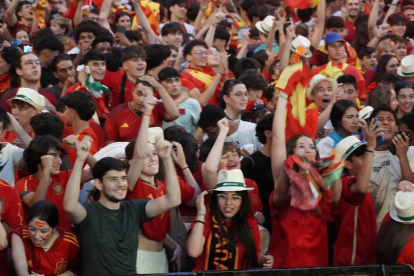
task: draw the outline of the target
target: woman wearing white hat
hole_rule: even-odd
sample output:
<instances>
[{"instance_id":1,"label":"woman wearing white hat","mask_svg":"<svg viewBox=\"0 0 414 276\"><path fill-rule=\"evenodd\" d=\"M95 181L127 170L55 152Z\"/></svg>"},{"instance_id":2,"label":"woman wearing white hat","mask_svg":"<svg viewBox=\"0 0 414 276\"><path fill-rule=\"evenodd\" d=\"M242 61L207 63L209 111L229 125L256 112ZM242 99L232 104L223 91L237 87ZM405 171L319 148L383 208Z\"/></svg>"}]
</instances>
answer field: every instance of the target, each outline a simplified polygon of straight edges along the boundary
<instances>
[{"instance_id":1,"label":"woman wearing white hat","mask_svg":"<svg viewBox=\"0 0 414 276\"><path fill-rule=\"evenodd\" d=\"M217 186L209 192L212 192L209 207L207 212L203 197L207 194L207 190L200 194L197 199L197 216L190 230L187 242L188 253L191 257L196 258L194 271L203 270L223 270L256 268L260 267L271 268L273 264L273 257L269 255L264 256L260 251L260 233L257 222L251 213L251 205L247 191L253 189L246 187L242 171L239 169L232 170L219 170L218 175Z\"/></svg>"},{"instance_id":2,"label":"woman wearing white hat","mask_svg":"<svg viewBox=\"0 0 414 276\"><path fill-rule=\"evenodd\" d=\"M391 218L383 222L377 237L377 262L381 264L407 264L414 265L414 192L410 192L398 191L394 199L394 204L391 208L389 214Z\"/></svg>"}]
</instances>

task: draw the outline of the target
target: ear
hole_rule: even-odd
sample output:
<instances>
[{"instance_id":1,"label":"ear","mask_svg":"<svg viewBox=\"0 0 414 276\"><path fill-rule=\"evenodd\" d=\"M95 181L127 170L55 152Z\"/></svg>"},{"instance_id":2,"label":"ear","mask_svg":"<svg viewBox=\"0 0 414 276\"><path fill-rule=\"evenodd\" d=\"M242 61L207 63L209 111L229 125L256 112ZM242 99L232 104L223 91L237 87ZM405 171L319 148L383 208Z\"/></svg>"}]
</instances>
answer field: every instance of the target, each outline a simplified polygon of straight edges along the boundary
<instances>
[{"instance_id":1,"label":"ear","mask_svg":"<svg viewBox=\"0 0 414 276\"><path fill-rule=\"evenodd\" d=\"M265 130L264 133L265 137L269 139L272 139L272 132L269 130Z\"/></svg>"},{"instance_id":2,"label":"ear","mask_svg":"<svg viewBox=\"0 0 414 276\"><path fill-rule=\"evenodd\" d=\"M53 74L55 78L58 78L57 74L55 74L57 73L53 71Z\"/></svg>"},{"instance_id":3,"label":"ear","mask_svg":"<svg viewBox=\"0 0 414 276\"><path fill-rule=\"evenodd\" d=\"M99 190L100 191L104 190L103 189L103 183L98 179L94 179L94 184L95 188Z\"/></svg>"},{"instance_id":4,"label":"ear","mask_svg":"<svg viewBox=\"0 0 414 276\"><path fill-rule=\"evenodd\" d=\"M351 169L352 165L352 163L350 161L346 160L344 162L344 167L349 170Z\"/></svg>"},{"instance_id":5,"label":"ear","mask_svg":"<svg viewBox=\"0 0 414 276\"><path fill-rule=\"evenodd\" d=\"M191 63L192 59L192 57L189 53L188 55L185 56L187 57L185 57L188 62Z\"/></svg>"},{"instance_id":6,"label":"ear","mask_svg":"<svg viewBox=\"0 0 414 276\"><path fill-rule=\"evenodd\" d=\"M315 99L312 91L310 95L311 96L309 96L311 101L314 101Z\"/></svg>"},{"instance_id":7,"label":"ear","mask_svg":"<svg viewBox=\"0 0 414 276\"><path fill-rule=\"evenodd\" d=\"M172 12L172 8L173 9L175 5L173 5L169 7L169 11Z\"/></svg>"},{"instance_id":8,"label":"ear","mask_svg":"<svg viewBox=\"0 0 414 276\"><path fill-rule=\"evenodd\" d=\"M16 68L16 73L20 76L22 76L22 69L20 68Z\"/></svg>"},{"instance_id":9,"label":"ear","mask_svg":"<svg viewBox=\"0 0 414 276\"><path fill-rule=\"evenodd\" d=\"M223 99L226 104L228 104L228 101L227 103L229 96L225 95L224 94Z\"/></svg>"},{"instance_id":10,"label":"ear","mask_svg":"<svg viewBox=\"0 0 414 276\"><path fill-rule=\"evenodd\" d=\"M122 64L122 68L125 70L127 70L127 67L126 62L123 62Z\"/></svg>"}]
</instances>

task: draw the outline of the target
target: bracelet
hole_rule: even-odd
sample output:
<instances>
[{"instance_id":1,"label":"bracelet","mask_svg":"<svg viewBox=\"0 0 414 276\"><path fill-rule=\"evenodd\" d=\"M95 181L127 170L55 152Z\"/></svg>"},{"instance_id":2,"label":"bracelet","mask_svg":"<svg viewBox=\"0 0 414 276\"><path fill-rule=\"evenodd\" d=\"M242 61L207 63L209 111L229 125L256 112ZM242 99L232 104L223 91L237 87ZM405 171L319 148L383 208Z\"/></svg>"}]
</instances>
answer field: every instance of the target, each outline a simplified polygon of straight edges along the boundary
<instances>
[{"instance_id":1,"label":"bracelet","mask_svg":"<svg viewBox=\"0 0 414 276\"><path fill-rule=\"evenodd\" d=\"M160 84L156 87L154 87L154 90L158 90L161 86L162 88L162 84Z\"/></svg>"},{"instance_id":2,"label":"bracelet","mask_svg":"<svg viewBox=\"0 0 414 276\"><path fill-rule=\"evenodd\" d=\"M188 167L188 166L184 168L182 168L182 171L190 167Z\"/></svg>"},{"instance_id":3,"label":"bracelet","mask_svg":"<svg viewBox=\"0 0 414 276\"><path fill-rule=\"evenodd\" d=\"M366 153L370 153L374 154L374 151L366 150Z\"/></svg>"},{"instance_id":4,"label":"bracelet","mask_svg":"<svg viewBox=\"0 0 414 276\"><path fill-rule=\"evenodd\" d=\"M197 213L197 215L200 215L205 217L206 215L202 213Z\"/></svg>"},{"instance_id":5,"label":"bracelet","mask_svg":"<svg viewBox=\"0 0 414 276\"><path fill-rule=\"evenodd\" d=\"M222 72L217 72L217 73L222 75L222 77L224 73Z\"/></svg>"},{"instance_id":6,"label":"bracelet","mask_svg":"<svg viewBox=\"0 0 414 276\"><path fill-rule=\"evenodd\" d=\"M151 114L149 114L144 112L143 114L144 116L151 117Z\"/></svg>"},{"instance_id":7,"label":"bracelet","mask_svg":"<svg viewBox=\"0 0 414 276\"><path fill-rule=\"evenodd\" d=\"M201 223L204 225L206 225L204 224L206 223L200 220L195 220L194 223L198 223L196 222Z\"/></svg>"}]
</instances>

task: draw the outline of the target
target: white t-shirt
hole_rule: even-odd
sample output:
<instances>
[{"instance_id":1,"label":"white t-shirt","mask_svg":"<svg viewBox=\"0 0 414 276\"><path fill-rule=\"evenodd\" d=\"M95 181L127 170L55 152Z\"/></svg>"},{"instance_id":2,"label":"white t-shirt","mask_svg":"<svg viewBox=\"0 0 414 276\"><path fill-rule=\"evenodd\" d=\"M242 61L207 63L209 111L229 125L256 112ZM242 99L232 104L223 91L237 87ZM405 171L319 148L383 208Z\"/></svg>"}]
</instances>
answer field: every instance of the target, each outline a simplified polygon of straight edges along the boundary
<instances>
[{"instance_id":1,"label":"white t-shirt","mask_svg":"<svg viewBox=\"0 0 414 276\"><path fill-rule=\"evenodd\" d=\"M319 154L320 158L325 158L330 156L332 151L334 148L334 140L329 136L326 137L322 139L321 139L317 145L317 147Z\"/></svg>"},{"instance_id":2,"label":"white t-shirt","mask_svg":"<svg viewBox=\"0 0 414 276\"><path fill-rule=\"evenodd\" d=\"M227 142L231 142L237 146L237 148L241 149L244 146L248 144L253 144L254 146L254 151L256 151L260 150L263 146L258 140L256 136L256 124L244 121L240 121L240 123L238 129L232 134L226 137L225 141Z\"/></svg>"},{"instance_id":3,"label":"white t-shirt","mask_svg":"<svg viewBox=\"0 0 414 276\"><path fill-rule=\"evenodd\" d=\"M195 127L199 119L201 111L201 107L198 101L192 98L189 98L185 101L180 103L179 106L180 115L176 120L169 122L162 121L162 128L165 129L171 126L178 125L183 127L186 131L194 136L195 134Z\"/></svg>"},{"instance_id":4,"label":"white t-shirt","mask_svg":"<svg viewBox=\"0 0 414 276\"><path fill-rule=\"evenodd\" d=\"M191 25L184 22L184 27L186 31L186 33L193 34L191 35L195 36L195 28ZM170 22L164 22L166 23L162 23L159 25L160 29L160 36L162 39L161 32L161 31L164 25Z\"/></svg>"},{"instance_id":5,"label":"white t-shirt","mask_svg":"<svg viewBox=\"0 0 414 276\"><path fill-rule=\"evenodd\" d=\"M15 176L14 169L16 168L20 169L19 166L19 162L23 155L24 150L9 143L0 143L3 148L1 149L0 154L0 178L8 183L14 187L15 185Z\"/></svg>"}]
</instances>

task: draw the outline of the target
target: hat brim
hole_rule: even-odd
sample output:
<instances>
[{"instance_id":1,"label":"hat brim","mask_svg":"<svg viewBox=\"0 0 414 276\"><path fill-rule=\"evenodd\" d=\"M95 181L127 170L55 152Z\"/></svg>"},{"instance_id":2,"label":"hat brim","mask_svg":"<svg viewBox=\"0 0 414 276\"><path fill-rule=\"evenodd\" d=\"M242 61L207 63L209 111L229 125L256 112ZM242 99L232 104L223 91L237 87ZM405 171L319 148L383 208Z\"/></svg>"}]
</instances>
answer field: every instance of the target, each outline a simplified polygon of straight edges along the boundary
<instances>
[{"instance_id":1,"label":"hat brim","mask_svg":"<svg viewBox=\"0 0 414 276\"><path fill-rule=\"evenodd\" d=\"M403 224L414 224L414 220L407 221L401 220L398 216L396 208L394 204L393 204L390 209L389 214L390 212L390 216L393 220Z\"/></svg>"},{"instance_id":2,"label":"hat brim","mask_svg":"<svg viewBox=\"0 0 414 276\"><path fill-rule=\"evenodd\" d=\"M400 77L404 77L403 73L402 75L402 69L400 65L397 69L397 75L402 76Z\"/></svg>"},{"instance_id":3,"label":"hat brim","mask_svg":"<svg viewBox=\"0 0 414 276\"><path fill-rule=\"evenodd\" d=\"M46 109L37 104L20 98L12 98L7 100L7 103L11 106L12 99L13 100L18 100L26 103L30 105L35 108L38 112L41 112Z\"/></svg>"},{"instance_id":4,"label":"hat brim","mask_svg":"<svg viewBox=\"0 0 414 276\"><path fill-rule=\"evenodd\" d=\"M264 30L261 25L262 21L257 21L259 22L256 22L255 26L260 32L266 34L266 36L269 32Z\"/></svg>"},{"instance_id":5,"label":"hat brim","mask_svg":"<svg viewBox=\"0 0 414 276\"><path fill-rule=\"evenodd\" d=\"M305 55L303 55L303 57L308 58L312 57L312 53L313 54L310 50L311 49L307 49L307 51ZM296 53L295 48L294 50L292 43L290 49L293 53Z\"/></svg>"},{"instance_id":6,"label":"hat brim","mask_svg":"<svg viewBox=\"0 0 414 276\"><path fill-rule=\"evenodd\" d=\"M221 191L225 192L238 191L249 191L254 190L254 188L242 187L221 187L213 189L212 189L207 192L212 193L214 191Z\"/></svg>"},{"instance_id":7,"label":"hat brim","mask_svg":"<svg viewBox=\"0 0 414 276\"><path fill-rule=\"evenodd\" d=\"M322 81L327 81L331 83L332 87L332 91L336 92L334 91L337 89L337 85L336 81L328 76L325 76L325 79L322 79L306 89L306 98L310 100L310 96L313 89L316 85L317 84Z\"/></svg>"}]
</instances>

